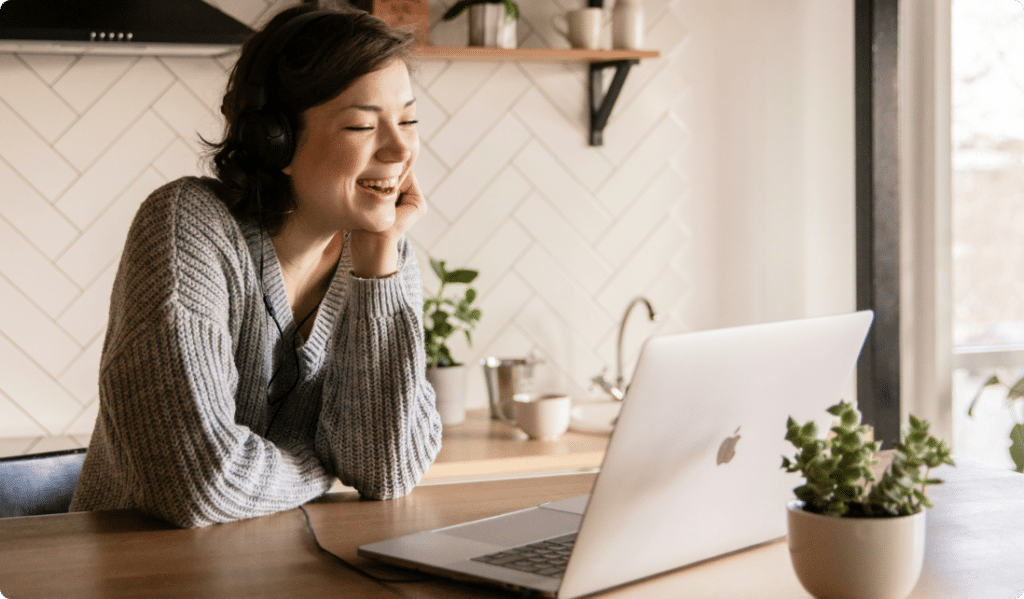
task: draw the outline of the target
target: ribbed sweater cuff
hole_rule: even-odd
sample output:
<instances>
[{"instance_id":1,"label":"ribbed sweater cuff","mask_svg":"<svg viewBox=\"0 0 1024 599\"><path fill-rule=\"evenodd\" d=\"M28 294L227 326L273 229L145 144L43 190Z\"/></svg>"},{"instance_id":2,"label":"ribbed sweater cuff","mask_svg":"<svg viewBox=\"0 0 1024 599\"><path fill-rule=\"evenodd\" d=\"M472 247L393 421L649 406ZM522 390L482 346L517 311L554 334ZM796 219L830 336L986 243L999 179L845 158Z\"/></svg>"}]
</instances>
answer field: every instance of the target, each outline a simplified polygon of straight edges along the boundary
<instances>
[{"instance_id":1,"label":"ribbed sweater cuff","mask_svg":"<svg viewBox=\"0 0 1024 599\"><path fill-rule=\"evenodd\" d=\"M400 273L389 277L380 279L363 279L352 275L351 298L351 304L357 313L364 313L373 318L386 317L406 309L405 294Z\"/></svg>"}]
</instances>

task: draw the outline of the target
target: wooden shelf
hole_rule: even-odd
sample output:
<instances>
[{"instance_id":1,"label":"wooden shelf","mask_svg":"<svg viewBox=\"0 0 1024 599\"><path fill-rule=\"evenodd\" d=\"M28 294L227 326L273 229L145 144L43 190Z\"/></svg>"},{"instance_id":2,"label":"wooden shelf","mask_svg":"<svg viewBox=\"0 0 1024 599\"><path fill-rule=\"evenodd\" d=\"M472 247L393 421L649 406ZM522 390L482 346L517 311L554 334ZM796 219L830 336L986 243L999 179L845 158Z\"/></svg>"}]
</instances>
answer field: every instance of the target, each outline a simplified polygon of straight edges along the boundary
<instances>
[{"instance_id":1,"label":"wooden shelf","mask_svg":"<svg viewBox=\"0 0 1024 599\"><path fill-rule=\"evenodd\" d=\"M589 84L588 88L590 113L589 142L591 146L603 146L603 130L624 83L629 69L643 59L660 57L660 52L652 50L629 51L625 50L590 50L566 48L527 48L507 49L478 47L418 46L415 50L415 55L419 60L434 61L536 62L581 62L589 65ZM611 84L603 95L602 72L608 69L615 69L615 74Z\"/></svg>"},{"instance_id":2,"label":"wooden shelf","mask_svg":"<svg viewBox=\"0 0 1024 599\"><path fill-rule=\"evenodd\" d=\"M418 46L415 51L415 56L422 60L472 61L545 62L586 62L590 63L610 61L635 60L660 57L660 51L594 50L563 48L528 48L506 49L482 47Z\"/></svg>"}]
</instances>

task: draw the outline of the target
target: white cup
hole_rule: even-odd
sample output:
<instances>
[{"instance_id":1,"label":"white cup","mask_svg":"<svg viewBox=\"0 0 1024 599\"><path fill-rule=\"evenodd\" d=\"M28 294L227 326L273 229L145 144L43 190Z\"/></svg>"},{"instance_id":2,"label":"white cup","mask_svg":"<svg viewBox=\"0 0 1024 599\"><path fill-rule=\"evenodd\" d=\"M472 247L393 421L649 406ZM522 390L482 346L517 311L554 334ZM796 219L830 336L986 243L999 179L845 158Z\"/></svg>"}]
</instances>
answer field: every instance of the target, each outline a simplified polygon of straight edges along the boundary
<instances>
[{"instance_id":1,"label":"white cup","mask_svg":"<svg viewBox=\"0 0 1024 599\"><path fill-rule=\"evenodd\" d=\"M600 8L584 8L553 16L551 22L554 30L568 40L572 48L591 49L599 49L601 42L601 33L603 27L609 19L604 10Z\"/></svg>"},{"instance_id":2,"label":"white cup","mask_svg":"<svg viewBox=\"0 0 1024 599\"><path fill-rule=\"evenodd\" d=\"M553 394L517 393L513 396L514 418L516 425L532 439L545 440L555 440L569 428L571 408L571 398L567 395Z\"/></svg>"}]
</instances>

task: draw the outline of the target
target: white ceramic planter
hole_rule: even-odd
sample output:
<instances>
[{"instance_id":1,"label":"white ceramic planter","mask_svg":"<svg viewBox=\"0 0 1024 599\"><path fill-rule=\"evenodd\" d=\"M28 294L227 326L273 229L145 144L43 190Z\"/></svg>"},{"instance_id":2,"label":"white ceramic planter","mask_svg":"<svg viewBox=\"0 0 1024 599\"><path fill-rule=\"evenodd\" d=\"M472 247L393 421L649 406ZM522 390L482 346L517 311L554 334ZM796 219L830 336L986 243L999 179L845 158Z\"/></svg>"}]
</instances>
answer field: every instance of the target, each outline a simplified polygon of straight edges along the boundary
<instances>
[{"instance_id":1,"label":"white ceramic planter","mask_svg":"<svg viewBox=\"0 0 1024 599\"><path fill-rule=\"evenodd\" d=\"M809 593L819 599L905 599L912 591L922 571L924 554L925 526L925 512L894 518L837 518L803 511L801 501L793 500L788 503L788 540L791 560L799 581Z\"/></svg>"},{"instance_id":2,"label":"white ceramic planter","mask_svg":"<svg viewBox=\"0 0 1024 599\"><path fill-rule=\"evenodd\" d=\"M485 3L470 5L469 10L469 45L473 46L512 49L517 47L516 28L516 20L509 20L506 16L506 9L504 3Z\"/></svg>"},{"instance_id":3,"label":"white ceramic planter","mask_svg":"<svg viewBox=\"0 0 1024 599\"><path fill-rule=\"evenodd\" d=\"M447 367L427 367L426 372L426 377L434 389L436 397L436 407L440 415L443 426L455 425L463 423L466 415L464 398L465 386L465 369L463 365Z\"/></svg>"}]
</instances>

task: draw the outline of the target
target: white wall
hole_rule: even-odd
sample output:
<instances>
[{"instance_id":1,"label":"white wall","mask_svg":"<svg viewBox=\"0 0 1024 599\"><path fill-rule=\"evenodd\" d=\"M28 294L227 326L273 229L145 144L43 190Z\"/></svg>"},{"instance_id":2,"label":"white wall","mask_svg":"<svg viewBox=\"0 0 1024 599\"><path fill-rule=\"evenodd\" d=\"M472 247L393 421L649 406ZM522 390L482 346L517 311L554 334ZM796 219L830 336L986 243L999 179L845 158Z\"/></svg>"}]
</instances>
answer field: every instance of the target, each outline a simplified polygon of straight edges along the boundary
<instances>
[{"instance_id":1,"label":"white wall","mask_svg":"<svg viewBox=\"0 0 1024 599\"><path fill-rule=\"evenodd\" d=\"M633 296L646 295L666 318L652 326L637 315L627 337L627 365L633 361L642 338L654 334L846 311L853 308L853 165L852 2L844 0L646 0L648 46L663 54L632 69L599 149L586 146L586 67L569 64L423 62L416 71L416 88L423 146L417 172L433 207L411 234L424 266L429 255L478 270L483 316L473 347L455 346L456 355L472 365L485 355L522 355L534 349L547 359L542 385L586 396L589 378L614 362L615 335L622 311ZM96 415L96 373L110 287L127 224L139 202L160 183L197 171L195 132L216 133L219 98L231 59L4 55L0 56L0 306L0 436L0 453L41 451L86 443ZM548 26L550 16L577 3L521 1L520 45L532 47L563 45ZM279 8L257 0L222 0L219 5L248 23L260 22ZM435 27L434 44L459 45L465 38L464 18ZM487 395L476 367L468 379L472 405L483 406ZM431 14L436 22L447 4L435 3Z\"/></svg>"}]
</instances>

